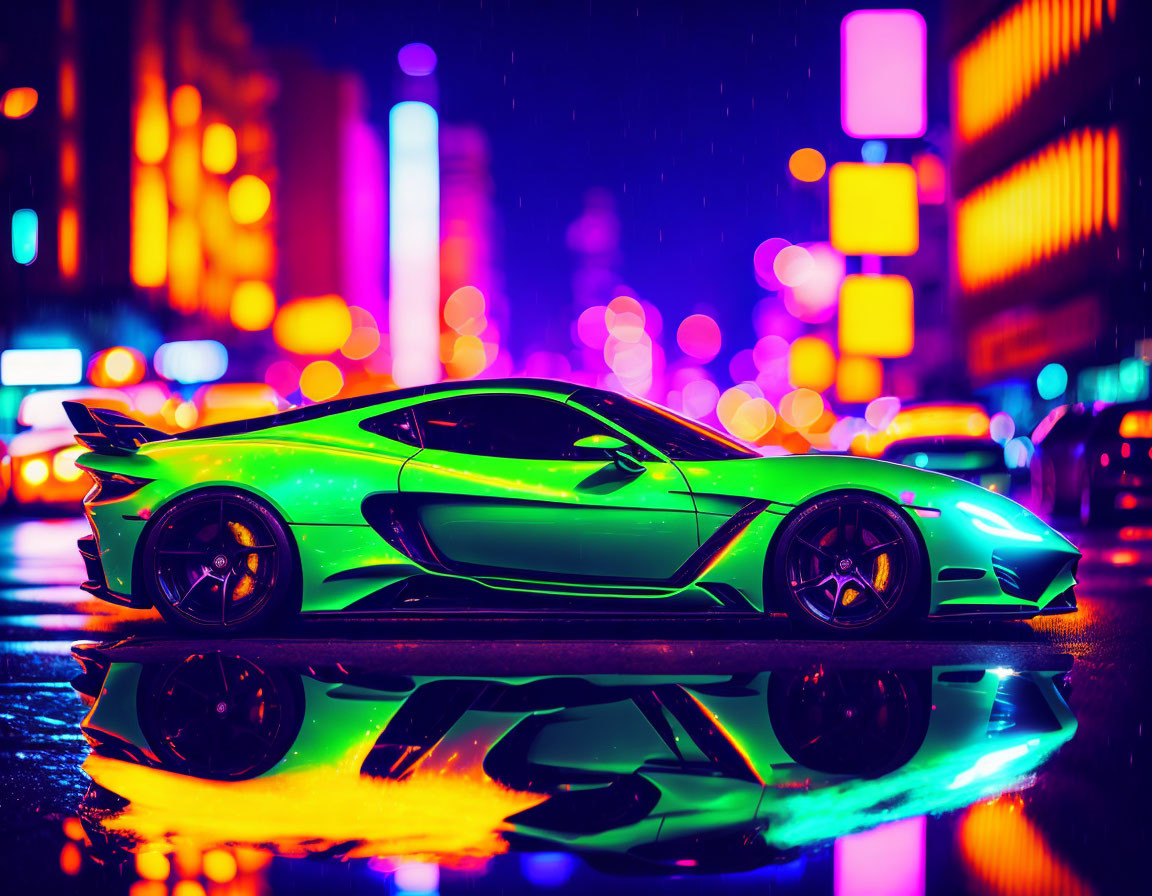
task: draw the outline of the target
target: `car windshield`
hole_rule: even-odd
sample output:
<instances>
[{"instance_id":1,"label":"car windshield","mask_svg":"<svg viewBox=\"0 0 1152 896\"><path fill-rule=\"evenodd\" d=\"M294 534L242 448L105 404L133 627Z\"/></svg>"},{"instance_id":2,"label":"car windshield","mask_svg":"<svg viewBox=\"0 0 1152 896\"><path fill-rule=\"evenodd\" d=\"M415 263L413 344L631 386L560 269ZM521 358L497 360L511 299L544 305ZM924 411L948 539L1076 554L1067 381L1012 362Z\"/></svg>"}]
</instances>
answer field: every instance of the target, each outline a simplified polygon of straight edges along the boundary
<instances>
[{"instance_id":1,"label":"car windshield","mask_svg":"<svg viewBox=\"0 0 1152 896\"><path fill-rule=\"evenodd\" d=\"M659 450L672 460L689 461L725 460L758 457L757 453L707 427L684 418L664 408L635 399L596 390L587 389L576 392L572 397L573 401L595 412Z\"/></svg>"}]
</instances>

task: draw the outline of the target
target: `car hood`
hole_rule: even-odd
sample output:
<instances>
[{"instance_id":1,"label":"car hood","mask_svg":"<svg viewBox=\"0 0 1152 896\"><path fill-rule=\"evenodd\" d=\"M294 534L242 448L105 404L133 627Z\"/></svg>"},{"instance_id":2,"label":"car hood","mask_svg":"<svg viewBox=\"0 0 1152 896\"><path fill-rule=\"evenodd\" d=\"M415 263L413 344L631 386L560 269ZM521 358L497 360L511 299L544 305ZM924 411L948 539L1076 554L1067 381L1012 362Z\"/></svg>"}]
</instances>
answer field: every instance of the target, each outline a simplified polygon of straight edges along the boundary
<instances>
[{"instance_id":1,"label":"car hood","mask_svg":"<svg viewBox=\"0 0 1152 896\"><path fill-rule=\"evenodd\" d=\"M678 465L695 497L699 511L709 513L730 513L749 500L758 499L796 506L826 493L837 491L864 490L883 496L898 505L930 511L994 514L1022 532L1039 534L1046 540L1054 537L1070 549L1075 547L1044 522L1015 501L967 481L945 474L884 461L843 455L812 455L804 455L701 462L683 462Z\"/></svg>"}]
</instances>

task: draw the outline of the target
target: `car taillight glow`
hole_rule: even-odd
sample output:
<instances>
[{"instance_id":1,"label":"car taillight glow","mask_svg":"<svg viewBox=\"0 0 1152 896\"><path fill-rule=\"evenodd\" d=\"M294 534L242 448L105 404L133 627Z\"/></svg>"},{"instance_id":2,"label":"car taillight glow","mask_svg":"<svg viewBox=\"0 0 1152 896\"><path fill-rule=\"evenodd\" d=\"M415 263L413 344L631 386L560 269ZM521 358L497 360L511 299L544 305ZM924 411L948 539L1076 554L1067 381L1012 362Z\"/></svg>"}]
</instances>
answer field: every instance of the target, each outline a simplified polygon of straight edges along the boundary
<instances>
[{"instance_id":1,"label":"car taillight glow","mask_svg":"<svg viewBox=\"0 0 1152 896\"><path fill-rule=\"evenodd\" d=\"M1128 411L1121 420L1119 428L1119 435L1124 438L1152 438L1152 410Z\"/></svg>"},{"instance_id":2,"label":"car taillight glow","mask_svg":"<svg viewBox=\"0 0 1152 896\"><path fill-rule=\"evenodd\" d=\"M110 473L103 471L87 470L95 482L95 487L84 499L86 504L100 504L119 500L132 494L153 480L133 477L118 473Z\"/></svg>"},{"instance_id":3,"label":"car taillight glow","mask_svg":"<svg viewBox=\"0 0 1152 896\"><path fill-rule=\"evenodd\" d=\"M41 458L33 458L22 464L20 470L20 474L23 480L30 485L37 486L46 482L49 477L50 471L47 462Z\"/></svg>"}]
</instances>

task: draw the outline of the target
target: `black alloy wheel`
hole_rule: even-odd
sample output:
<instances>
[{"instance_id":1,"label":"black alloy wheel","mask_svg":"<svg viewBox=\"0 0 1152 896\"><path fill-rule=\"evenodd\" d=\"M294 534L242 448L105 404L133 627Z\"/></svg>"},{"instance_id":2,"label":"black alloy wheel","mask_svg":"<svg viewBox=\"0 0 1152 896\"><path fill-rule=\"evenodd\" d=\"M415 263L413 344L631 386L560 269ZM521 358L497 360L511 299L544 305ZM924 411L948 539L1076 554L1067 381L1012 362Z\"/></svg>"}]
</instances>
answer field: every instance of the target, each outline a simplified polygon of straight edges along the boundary
<instances>
[{"instance_id":1,"label":"black alloy wheel","mask_svg":"<svg viewBox=\"0 0 1152 896\"><path fill-rule=\"evenodd\" d=\"M284 524L262 503L239 492L215 490L196 493L176 502L155 519L142 547L141 568L152 602L166 619L190 630L235 632L257 628L291 608L294 584L295 560Z\"/></svg>"},{"instance_id":2,"label":"black alloy wheel","mask_svg":"<svg viewBox=\"0 0 1152 896\"><path fill-rule=\"evenodd\" d=\"M245 658L218 653L194 655L175 665L146 670L138 695L138 710L146 737L163 768L196 777L219 780L240 780L264 773L283 757L299 730L303 697L298 675L279 668L267 670Z\"/></svg>"},{"instance_id":3,"label":"black alloy wheel","mask_svg":"<svg viewBox=\"0 0 1152 896\"><path fill-rule=\"evenodd\" d=\"M907 762L923 742L927 729L931 680L927 673L914 671L815 668L773 673L769 679L768 708L773 730L787 754L801 766L823 774L850 775L871 778L891 772Z\"/></svg>"},{"instance_id":4,"label":"black alloy wheel","mask_svg":"<svg viewBox=\"0 0 1152 896\"><path fill-rule=\"evenodd\" d=\"M922 551L913 530L901 513L885 501L863 494L852 493L826 496L805 507L787 523L779 539L775 555L775 591L792 619L806 628L827 633L878 632L893 626L912 612L922 591L923 567Z\"/></svg>"}]
</instances>

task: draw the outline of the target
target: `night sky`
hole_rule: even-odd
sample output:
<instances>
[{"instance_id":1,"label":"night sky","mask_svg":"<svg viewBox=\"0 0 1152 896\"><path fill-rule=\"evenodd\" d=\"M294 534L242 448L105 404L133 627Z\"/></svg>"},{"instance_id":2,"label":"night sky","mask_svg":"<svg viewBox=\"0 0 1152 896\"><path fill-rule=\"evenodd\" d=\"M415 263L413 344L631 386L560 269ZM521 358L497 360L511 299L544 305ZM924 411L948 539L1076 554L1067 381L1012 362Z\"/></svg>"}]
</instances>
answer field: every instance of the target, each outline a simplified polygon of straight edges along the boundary
<instances>
[{"instance_id":1,"label":"night sky","mask_svg":"<svg viewBox=\"0 0 1152 896\"><path fill-rule=\"evenodd\" d=\"M697 309L717 314L733 350L751 342L751 308L763 294L752 275L751 254L761 240L780 235L795 242L826 238L826 183L798 185L787 175L787 158L799 146L814 145L832 161L859 159L859 141L844 136L839 124L839 25L843 14L860 4L811 2L711 3L508 2L368 3L251 0L247 11L258 44L308 46L326 66L356 71L364 77L370 96L370 117L383 128L394 100L395 51L410 41L428 42L438 52L441 121L477 123L491 139L502 264L513 321L509 337L516 355L537 347L568 348L573 259L563 237L568 224L579 215L588 188L605 187L616 199L622 226L623 280L674 322ZM929 142L943 127L940 77L931 85ZM536 319L531 334L516 331L515 318L528 313ZM905 160L918 140L890 151L889 160ZM935 39L933 6L925 10L931 42Z\"/></svg>"}]
</instances>

